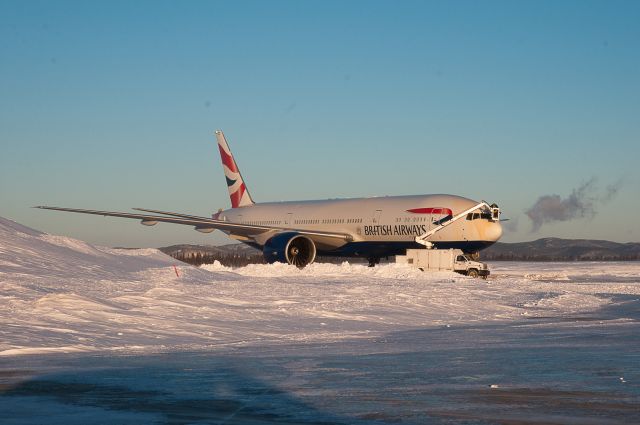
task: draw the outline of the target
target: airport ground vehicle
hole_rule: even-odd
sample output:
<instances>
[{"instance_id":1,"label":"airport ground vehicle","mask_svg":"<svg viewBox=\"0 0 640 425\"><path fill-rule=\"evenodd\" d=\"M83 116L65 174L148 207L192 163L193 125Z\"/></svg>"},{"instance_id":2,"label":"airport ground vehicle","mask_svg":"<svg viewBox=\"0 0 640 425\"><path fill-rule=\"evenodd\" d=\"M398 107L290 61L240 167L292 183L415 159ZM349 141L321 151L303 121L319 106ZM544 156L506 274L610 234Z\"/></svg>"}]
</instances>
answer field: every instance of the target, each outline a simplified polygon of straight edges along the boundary
<instances>
[{"instance_id":1,"label":"airport ground vehicle","mask_svg":"<svg viewBox=\"0 0 640 425\"><path fill-rule=\"evenodd\" d=\"M488 266L484 263L473 260L458 249L408 249L405 255L400 255L396 256L396 262L411 265L425 271L434 271L449 270L472 277L481 277L485 279L490 273Z\"/></svg>"}]
</instances>

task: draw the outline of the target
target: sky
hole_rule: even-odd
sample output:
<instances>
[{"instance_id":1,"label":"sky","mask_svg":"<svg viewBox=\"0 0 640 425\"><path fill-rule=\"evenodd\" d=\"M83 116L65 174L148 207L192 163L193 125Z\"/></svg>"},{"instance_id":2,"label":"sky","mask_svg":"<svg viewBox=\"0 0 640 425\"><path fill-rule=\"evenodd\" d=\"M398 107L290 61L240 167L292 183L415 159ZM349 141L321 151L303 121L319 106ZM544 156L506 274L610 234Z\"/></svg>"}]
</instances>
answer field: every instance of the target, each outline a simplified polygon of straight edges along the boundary
<instances>
[{"instance_id":1,"label":"sky","mask_svg":"<svg viewBox=\"0 0 640 425\"><path fill-rule=\"evenodd\" d=\"M0 215L50 233L66 235L107 246L154 247L182 243L228 243L219 231L205 236L186 226L163 224L148 228L136 221L31 209L35 204L121 211L142 207L206 216L230 204L213 132L223 129L254 200L265 201L414 194L449 193L499 204L506 218L503 241L512 242L548 237L604 239L622 242L640 241L640 166L640 2L628 1L418 1L237 1L229 2L0 1Z\"/></svg>"}]
</instances>

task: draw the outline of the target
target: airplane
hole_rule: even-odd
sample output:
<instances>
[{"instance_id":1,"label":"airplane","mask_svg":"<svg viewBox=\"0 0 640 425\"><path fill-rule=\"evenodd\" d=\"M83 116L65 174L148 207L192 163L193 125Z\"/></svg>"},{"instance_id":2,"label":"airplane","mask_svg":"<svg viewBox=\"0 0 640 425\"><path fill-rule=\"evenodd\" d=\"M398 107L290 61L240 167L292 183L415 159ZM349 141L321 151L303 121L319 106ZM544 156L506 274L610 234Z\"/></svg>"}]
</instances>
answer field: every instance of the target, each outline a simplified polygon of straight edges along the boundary
<instances>
[{"instance_id":1,"label":"airplane","mask_svg":"<svg viewBox=\"0 0 640 425\"><path fill-rule=\"evenodd\" d=\"M459 196L442 194L278 202L256 203L251 196L222 130L215 133L231 203L231 209L217 211L211 218L142 208L132 208L145 214L40 206L35 208L142 220L141 225L152 226L162 222L194 226L195 230L206 234L218 229L229 237L259 249L268 263L283 262L302 268L314 262L317 255L341 257L358 257L367 259L372 268L381 258L404 254L407 249L458 249L477 258L479 251L495 243L502 235L500 208L495 204L489 205L486 201L479 202Z\"/></svg>"}]
</instances>

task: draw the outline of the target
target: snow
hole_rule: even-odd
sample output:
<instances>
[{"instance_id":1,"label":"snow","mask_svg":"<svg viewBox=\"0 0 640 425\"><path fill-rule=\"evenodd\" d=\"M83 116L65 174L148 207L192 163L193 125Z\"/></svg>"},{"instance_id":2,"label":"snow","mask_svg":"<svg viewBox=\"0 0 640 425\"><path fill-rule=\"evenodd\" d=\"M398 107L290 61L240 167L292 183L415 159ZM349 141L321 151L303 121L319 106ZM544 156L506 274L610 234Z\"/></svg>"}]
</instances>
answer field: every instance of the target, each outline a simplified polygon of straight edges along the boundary
<instances>
[{"instance_id":1,"label":"snow","mask_svg":"<svg viewBox=\"0 0 640 425\"><path fill-rule=\"evenodd\" d=\"M217 264L197 268L182 264L154 249L120 250L96 246L67 237L47 235L0 217L0 356L78 352L150 353L292 343L318 343L370 337L396 331L466 325L474 323L501 323L529 318L590 314L616 304L621 295L640 296L640 263L493 263L490 279L483 281L448 272L425 273L406 265L384 264L374 268L352 264L314 264L302 270L284 264L256 265L233 269Z\"/></svg>"}]
</instances>

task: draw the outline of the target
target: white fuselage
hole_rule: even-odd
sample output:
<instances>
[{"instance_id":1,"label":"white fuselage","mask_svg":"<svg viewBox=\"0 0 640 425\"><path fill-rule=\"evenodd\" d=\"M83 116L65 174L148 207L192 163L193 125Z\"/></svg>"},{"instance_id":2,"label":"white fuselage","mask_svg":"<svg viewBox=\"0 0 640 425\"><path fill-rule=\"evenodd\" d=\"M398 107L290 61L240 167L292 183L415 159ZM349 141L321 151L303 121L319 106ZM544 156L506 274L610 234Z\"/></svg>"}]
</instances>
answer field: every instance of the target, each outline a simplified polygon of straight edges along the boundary
<instances>
[{"instance_id":1,"label":"white fuselage","mask_svg":"<svg viewBox=\"0 0 640 425\"><path fill-rule=\"evenodd\" d=\"M338 255L385 256L385 247L390 255L395 255L396 248L402 250L415 245L415 238L434 228L442 218L451 213L455 215L477 204L474 200L452 195L416 195L310 201L263 203L223 211L219 215L220 219L236 223L305 230L342 233L351 235L353 241L347 242L332 238L320 241L318 248L319 252ZM477 213L456 222L436 233L429 240L439 247L453 247L462 249L467 252L475 252L497 241L502 234L500 223L482 217ZM257 245L262 245L261 240L257 239Z\"/></svg>"}]
</instances>

